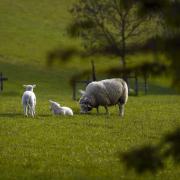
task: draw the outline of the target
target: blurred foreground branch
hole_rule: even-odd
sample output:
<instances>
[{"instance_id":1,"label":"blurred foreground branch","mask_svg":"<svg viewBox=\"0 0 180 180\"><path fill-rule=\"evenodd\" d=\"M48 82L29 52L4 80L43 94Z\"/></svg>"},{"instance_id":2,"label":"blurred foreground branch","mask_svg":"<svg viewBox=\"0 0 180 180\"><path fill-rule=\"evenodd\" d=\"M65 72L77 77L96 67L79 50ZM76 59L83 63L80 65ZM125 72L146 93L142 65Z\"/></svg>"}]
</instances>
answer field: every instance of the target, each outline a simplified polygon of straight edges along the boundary
<instances>
[{"instance_id":1,"label":"blurred foreground branch","mask_svg":"<svg viewBox=\"0 0 180 180\"><path fill-rule=\"evenodd\" d=\"M180 128L178 128L172 132L165 135L162 139L159 144L155 146L153 145L147 145L137 148L130 150L127 152L120 152L119 155L120 160L123 162L127 170L129 170L134 169L136 173L141 174L145 173L146 172L156 173L160 170L164 168L165 168L165 159L170 158L174 161L175 165L180 165Z\"/></svg>"}]
</instances>

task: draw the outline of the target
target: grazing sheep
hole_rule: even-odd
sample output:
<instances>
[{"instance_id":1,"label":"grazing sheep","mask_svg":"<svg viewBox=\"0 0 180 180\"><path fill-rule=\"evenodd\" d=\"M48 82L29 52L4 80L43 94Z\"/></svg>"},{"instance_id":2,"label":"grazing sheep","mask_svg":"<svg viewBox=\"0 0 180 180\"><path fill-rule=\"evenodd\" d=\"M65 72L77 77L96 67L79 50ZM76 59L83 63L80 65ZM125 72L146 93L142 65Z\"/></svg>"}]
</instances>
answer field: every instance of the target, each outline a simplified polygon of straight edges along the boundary
<instances>
[{"instance_id":1,"label":"grazing sheep","mask_svg":"<svg viewBox=\"0 0 180 180\"><path fill-rule=\"evenodd\" d=\"M106 110L107 115L108 113L108 106L110 106L118 104L119 106L119 114L120 116L124 116L124 105L126 104L128 97L128 88L126 82L123 80L118 78L114 79L107 79L99 81L96 81L88 84L84 93L81 91L83 94L81 97L79 102L81 110L81 113L87 113L93 109L94 108L96 108L98 114L98 107L100 106L104 106Z\"/></svg>"},{"instance_id":2,"label":"grazing sheep","mask_svg":"<svg viewBox=\"0 0 180 180\"><path fill-rule=\"evenodd\" d=\"M54 115L68 115L73 116L73 112L71 108L67 107L61 107L59 103L58 103L54 101L50 100L48 101L52 104L51 105L50 109Z\"/></svg>"},{"instance_id":3,"label":"grazing sheep","mask_svg":"<svg viewBox=\"0 0 180 180\"><path fill-rule=\"evenodd\" d=\"M33 87L34 88L37 86L35 85L24 85L22 86L26 88L26 89L24 93L23 94L22 99L22 103L24 110L24 115L26 116L31 115L33 118L35 115L35 111L36 101L36 97L33 91Z\"/></svg>"}]
</instances>

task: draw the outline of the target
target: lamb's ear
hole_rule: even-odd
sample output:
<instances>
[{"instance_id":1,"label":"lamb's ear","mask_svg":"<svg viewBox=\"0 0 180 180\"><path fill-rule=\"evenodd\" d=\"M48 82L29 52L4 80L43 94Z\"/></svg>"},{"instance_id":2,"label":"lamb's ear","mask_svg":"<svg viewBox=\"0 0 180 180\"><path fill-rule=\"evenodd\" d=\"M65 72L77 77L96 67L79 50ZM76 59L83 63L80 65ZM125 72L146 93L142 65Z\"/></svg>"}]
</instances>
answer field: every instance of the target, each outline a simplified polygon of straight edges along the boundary
<instances>
[{"instance_id":1,"label":"lamb's ear","mask_svg":"<svg viewBox=\"0 0 180 180\"><path fill-rule=\"evenodd\" d=\"M36 85L32 85L34 89L36 86Z\"/></svg>"},{"instance_id":2,"label":"lamb's ear","mask_svg":"<svg viewBox=\"0 0 180 180\"><path fill-rule=\"evenodd\" d=\"M79 89L79 93L82 95L86 94L85 93L85 91L81 89Z\"/></svg>"},{"instance_id":3,"label":"lamb's ear","mask_svg":"<svg viewBox=\"0 0 180 180\"><path fill-rule=\"evenodd\" d=\"M28 85L24 85L22 86L26 88L27 86Z\"/></svg>"},{"instance_id":4,"label":"lamb's ear","mask_svg":"<svg viewBox=\"0 0 180 180\"><path fill-rule=\"evenodd\" d=\"M51 100L48 101L51 103L53 103L53 101Z\"/></svg>"}]
</instances>

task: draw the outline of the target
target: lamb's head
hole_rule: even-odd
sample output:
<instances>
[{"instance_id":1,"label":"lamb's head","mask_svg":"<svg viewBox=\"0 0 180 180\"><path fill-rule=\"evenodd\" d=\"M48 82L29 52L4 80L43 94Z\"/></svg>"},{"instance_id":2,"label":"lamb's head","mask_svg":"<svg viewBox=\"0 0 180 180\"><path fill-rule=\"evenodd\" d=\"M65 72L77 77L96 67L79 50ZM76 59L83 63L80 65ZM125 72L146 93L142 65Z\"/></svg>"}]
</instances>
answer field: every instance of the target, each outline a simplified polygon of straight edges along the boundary
<instances>
[{"instance_id":1,"label":"lamb's head","mask_svg":"<svg viewBox=\"0 0 180 180\"><path fill-rule=\"evenodd\" d=\"M33 91L33 89L37 86L35 85L24 85L22 86L26 88L26 91Z\"/></svg>"},{"instance_id":2,"label":"lamb's head","mask_svg":"<svg viewBox=\"0 0 180 180\"><path fill-rule=\"evenodd\" d=\"M91 97L89 97L85 95L83 95L80 99L79 101L80 107L81 108L80 113L87 113L93 109L92 103L90 102L92 102Z\"/></svg>"},{"instance_id":3,"label":"lamb's head","mask_svg":"<svg viewBox=\"0 0 180 180\"><path fill-rule=\"evenodd\" d=\"M50 109L51 110L56 110L60 108L61 107L59 103L55 102L56 101L49 100L50 104L51 102Z\"/></svg>"}]
</instances>

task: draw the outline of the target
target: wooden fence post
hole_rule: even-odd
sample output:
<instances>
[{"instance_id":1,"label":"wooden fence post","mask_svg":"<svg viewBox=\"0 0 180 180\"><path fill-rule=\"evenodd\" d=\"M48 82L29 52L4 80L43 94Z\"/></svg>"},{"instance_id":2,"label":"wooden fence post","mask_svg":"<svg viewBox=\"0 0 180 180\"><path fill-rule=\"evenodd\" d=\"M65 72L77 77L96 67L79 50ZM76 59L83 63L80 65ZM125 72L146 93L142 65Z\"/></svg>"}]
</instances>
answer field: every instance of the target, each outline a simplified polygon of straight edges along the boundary
<instances>
[{"instance_id":1,"label":"wooden fence post","mask_svg":"<svg viewBox=\"0 0 180 180\"><path fill-rule=\"evenodd\" d=\"M138 89L139 91L138 82L138 78L136 72L135 74L135 95L138 96Z\"/></svg>"},{"instance_id":2,"label":"wooden fence post","mask_svg":"<svg viewBox=\"0 0 180 180\"><path fill-rule=\"evenodd\" d=\"M147 95L148 87L147 83L148 75L146 73L144 76L144 87L145 95Z\"/></svg>"},{"instance_id":3,"label":"wooden fence post","mask_svg":"<svg viewBox=\"0 0 180 180\"><path fill-rule=\"evenodd\" d=\"M3 89L3 84L2 77L2 73L0 73L0 91L4 90Z\"/></svg>"},{"instance_id":4,"label":"wooden fence post","mask_svg":"<svg viewBox=\"0 0 180 180\"><path fill-rule=\"evenodd\" d=\"M76 82L74 80L73 85L73 100L76 100Z\"/></svg>"},{"instance_id":5,"label":"wooden fence post","mask_svg":"<svg viewBox=\"0 0 180 180\"><path fill-rule=\"evenodd\" d=\"M92 72L92 81L96 81L97 80L96 75L95 67L94 62L95 61L91 60Z\"/></svg>"},{"instance_id":6,"label":"wooden fence post","mask_svg":"<svg viewBox=\"0 0 180 180\"><path fill-rule=\"evenodd\" d=\"M5 77L3 77L2 71L0 74L0 92L3 91L3 81L5 81L9 79Z\"/></svg>"}]
</instances>

